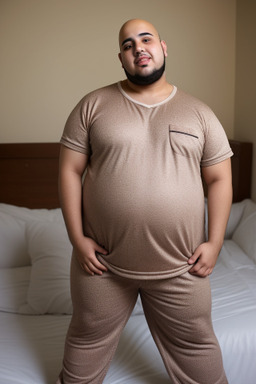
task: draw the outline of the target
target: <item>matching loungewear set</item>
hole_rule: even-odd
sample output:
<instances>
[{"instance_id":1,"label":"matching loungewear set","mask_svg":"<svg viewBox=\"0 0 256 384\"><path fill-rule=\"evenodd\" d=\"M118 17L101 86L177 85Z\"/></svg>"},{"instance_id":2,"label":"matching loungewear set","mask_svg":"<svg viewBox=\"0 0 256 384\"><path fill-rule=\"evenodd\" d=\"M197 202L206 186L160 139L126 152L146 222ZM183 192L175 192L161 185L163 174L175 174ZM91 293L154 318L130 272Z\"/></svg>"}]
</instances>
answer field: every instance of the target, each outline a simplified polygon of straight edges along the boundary
<instances>
[{"instance_id":1,"label":"matching loungewear set","mask_svg":"<svg viewBox=\"0 0 256 384\"><path fill-rule=\"evenodd\" d=\"M63 367L58 383L71 384L99 384L103 382L118 343L120 335L134 307L139 293L150 330L163 359L172 384L227 384L220 349L212 327L211 314L211 298L209 278L202 278L192 275L188 272L191 267L187 262L198 246L205 241L204 214L204 195L201 178L201 168L216 164L232 156L232 152L222 126L210 108L200 101L174 87L170 96L158 104L146 105L130 98L123 90L119 82L90 93L81 100L69 116L61 140L64 146L90 156L83 186L83 214L84 234L109 250L107 255L97 254L98 258L109 270L101 275L90 276L81 269L74 254L71 263L71 290L73 305L73 314L66 340Z\"/></svg>"}]
</instances>

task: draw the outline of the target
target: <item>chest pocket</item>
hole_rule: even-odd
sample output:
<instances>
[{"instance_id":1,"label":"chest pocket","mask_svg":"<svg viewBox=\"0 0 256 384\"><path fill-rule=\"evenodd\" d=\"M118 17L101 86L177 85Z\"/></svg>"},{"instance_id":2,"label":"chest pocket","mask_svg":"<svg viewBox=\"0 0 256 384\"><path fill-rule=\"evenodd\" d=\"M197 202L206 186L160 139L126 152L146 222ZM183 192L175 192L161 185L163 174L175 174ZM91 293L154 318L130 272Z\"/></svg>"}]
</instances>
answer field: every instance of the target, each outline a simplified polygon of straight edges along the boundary
<instances>
[{"instance_id":1,"label":"chest pocket","mask_svg":"<svg viewBox=\"0 0 256 384\"><path fill-rule=\"evenodd\" d=\"M174 153L175 153L179 155L191 158L198 158L198 156L200 160L201 148L201 146L200 141L198 136L192 132L189 131L189 130L170 125L169 128L169 138L171 147Z\"/></svg>"}]
</instances>

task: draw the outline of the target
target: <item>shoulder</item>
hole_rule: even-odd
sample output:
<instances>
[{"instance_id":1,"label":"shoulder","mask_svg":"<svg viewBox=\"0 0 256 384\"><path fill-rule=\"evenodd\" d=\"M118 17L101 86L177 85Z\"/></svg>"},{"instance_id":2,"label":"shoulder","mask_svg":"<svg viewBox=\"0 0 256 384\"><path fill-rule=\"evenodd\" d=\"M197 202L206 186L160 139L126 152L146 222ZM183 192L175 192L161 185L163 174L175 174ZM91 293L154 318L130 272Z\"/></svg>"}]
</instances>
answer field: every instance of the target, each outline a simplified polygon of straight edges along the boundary
<instances>
[{"instance_id":1,"label":"shoulder","mask_svg":"<svg viewBox=\"0 0 256 384\"><path fill-rule=\"evenodd\" d=\"M73 108L71 112L71 115L83 113L86 113L92 110L94 110L94 107L101 106L108 100L112 100L115 96L114 95L119 93L117 83L113 83L113 84L103 87L99 88L88 93L80 99L77 103Z\"/></svg>"},{"instance_id":2,"label":"shoulder","mask_svg":"<svg viewBox=\"0 0 256 384\"><path fill-rule=\"evenodd\" d=\"M176 97L176 101L179 103L184 104L182 105L192 108L190 109L200 110L198 111L212 112L211 108L203 101L200 99L178 88L177 87Z\"/></svg>"},{"instance_id":3,"label":"shoulder","mask_svg":"<svg viewBox=\"0 0 256 384\"><path fill-rule=\"evenodd\" d=\"M101 98L109 97L114 96L114 95L119 93L118 89L118 85L117 83L113 83L113 84L108 85L94 90L90 92L83 97L80 102L84 103L85 102L92 101Z\"/></svg>"}]
</instances>

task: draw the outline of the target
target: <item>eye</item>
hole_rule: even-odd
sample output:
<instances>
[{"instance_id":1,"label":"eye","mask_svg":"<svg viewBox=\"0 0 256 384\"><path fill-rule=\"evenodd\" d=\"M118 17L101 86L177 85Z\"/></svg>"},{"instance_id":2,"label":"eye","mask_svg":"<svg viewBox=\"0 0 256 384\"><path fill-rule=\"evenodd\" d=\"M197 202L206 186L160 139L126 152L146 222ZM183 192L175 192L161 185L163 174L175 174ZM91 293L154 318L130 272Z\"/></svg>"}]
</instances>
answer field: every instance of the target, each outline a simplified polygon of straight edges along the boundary
<instances>
[{"instance_id":1,"label":"eye","mask_svg":"<svg viewBox=\"0 0 256 384\"><path fill-rule=\"evenodd\" d=\"M124 52L125 51L129 50L132 46L131 44L124 46L123 50L124 48Z\"/></svg>"}]
</instances>

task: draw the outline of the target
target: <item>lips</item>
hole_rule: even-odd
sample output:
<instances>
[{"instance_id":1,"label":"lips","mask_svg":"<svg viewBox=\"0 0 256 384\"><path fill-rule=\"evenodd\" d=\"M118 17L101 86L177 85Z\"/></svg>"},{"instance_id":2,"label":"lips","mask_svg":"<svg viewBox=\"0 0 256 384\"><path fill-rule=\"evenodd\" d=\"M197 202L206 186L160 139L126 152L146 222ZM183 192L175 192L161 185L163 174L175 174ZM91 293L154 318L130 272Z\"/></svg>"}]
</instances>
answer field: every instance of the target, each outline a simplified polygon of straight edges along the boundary
<instances>
[{"instance_id":1,"label":"lips","mask_svg":"<svg viewBox=\"0 0 256 384\"><path fill-rule=\"evenodd\" d=\"M137 59L136 57L135 64L138 65L144 65L148 64L151 58L149 56L145 55L140 55Z\"/></svg>"}]
</instances>

